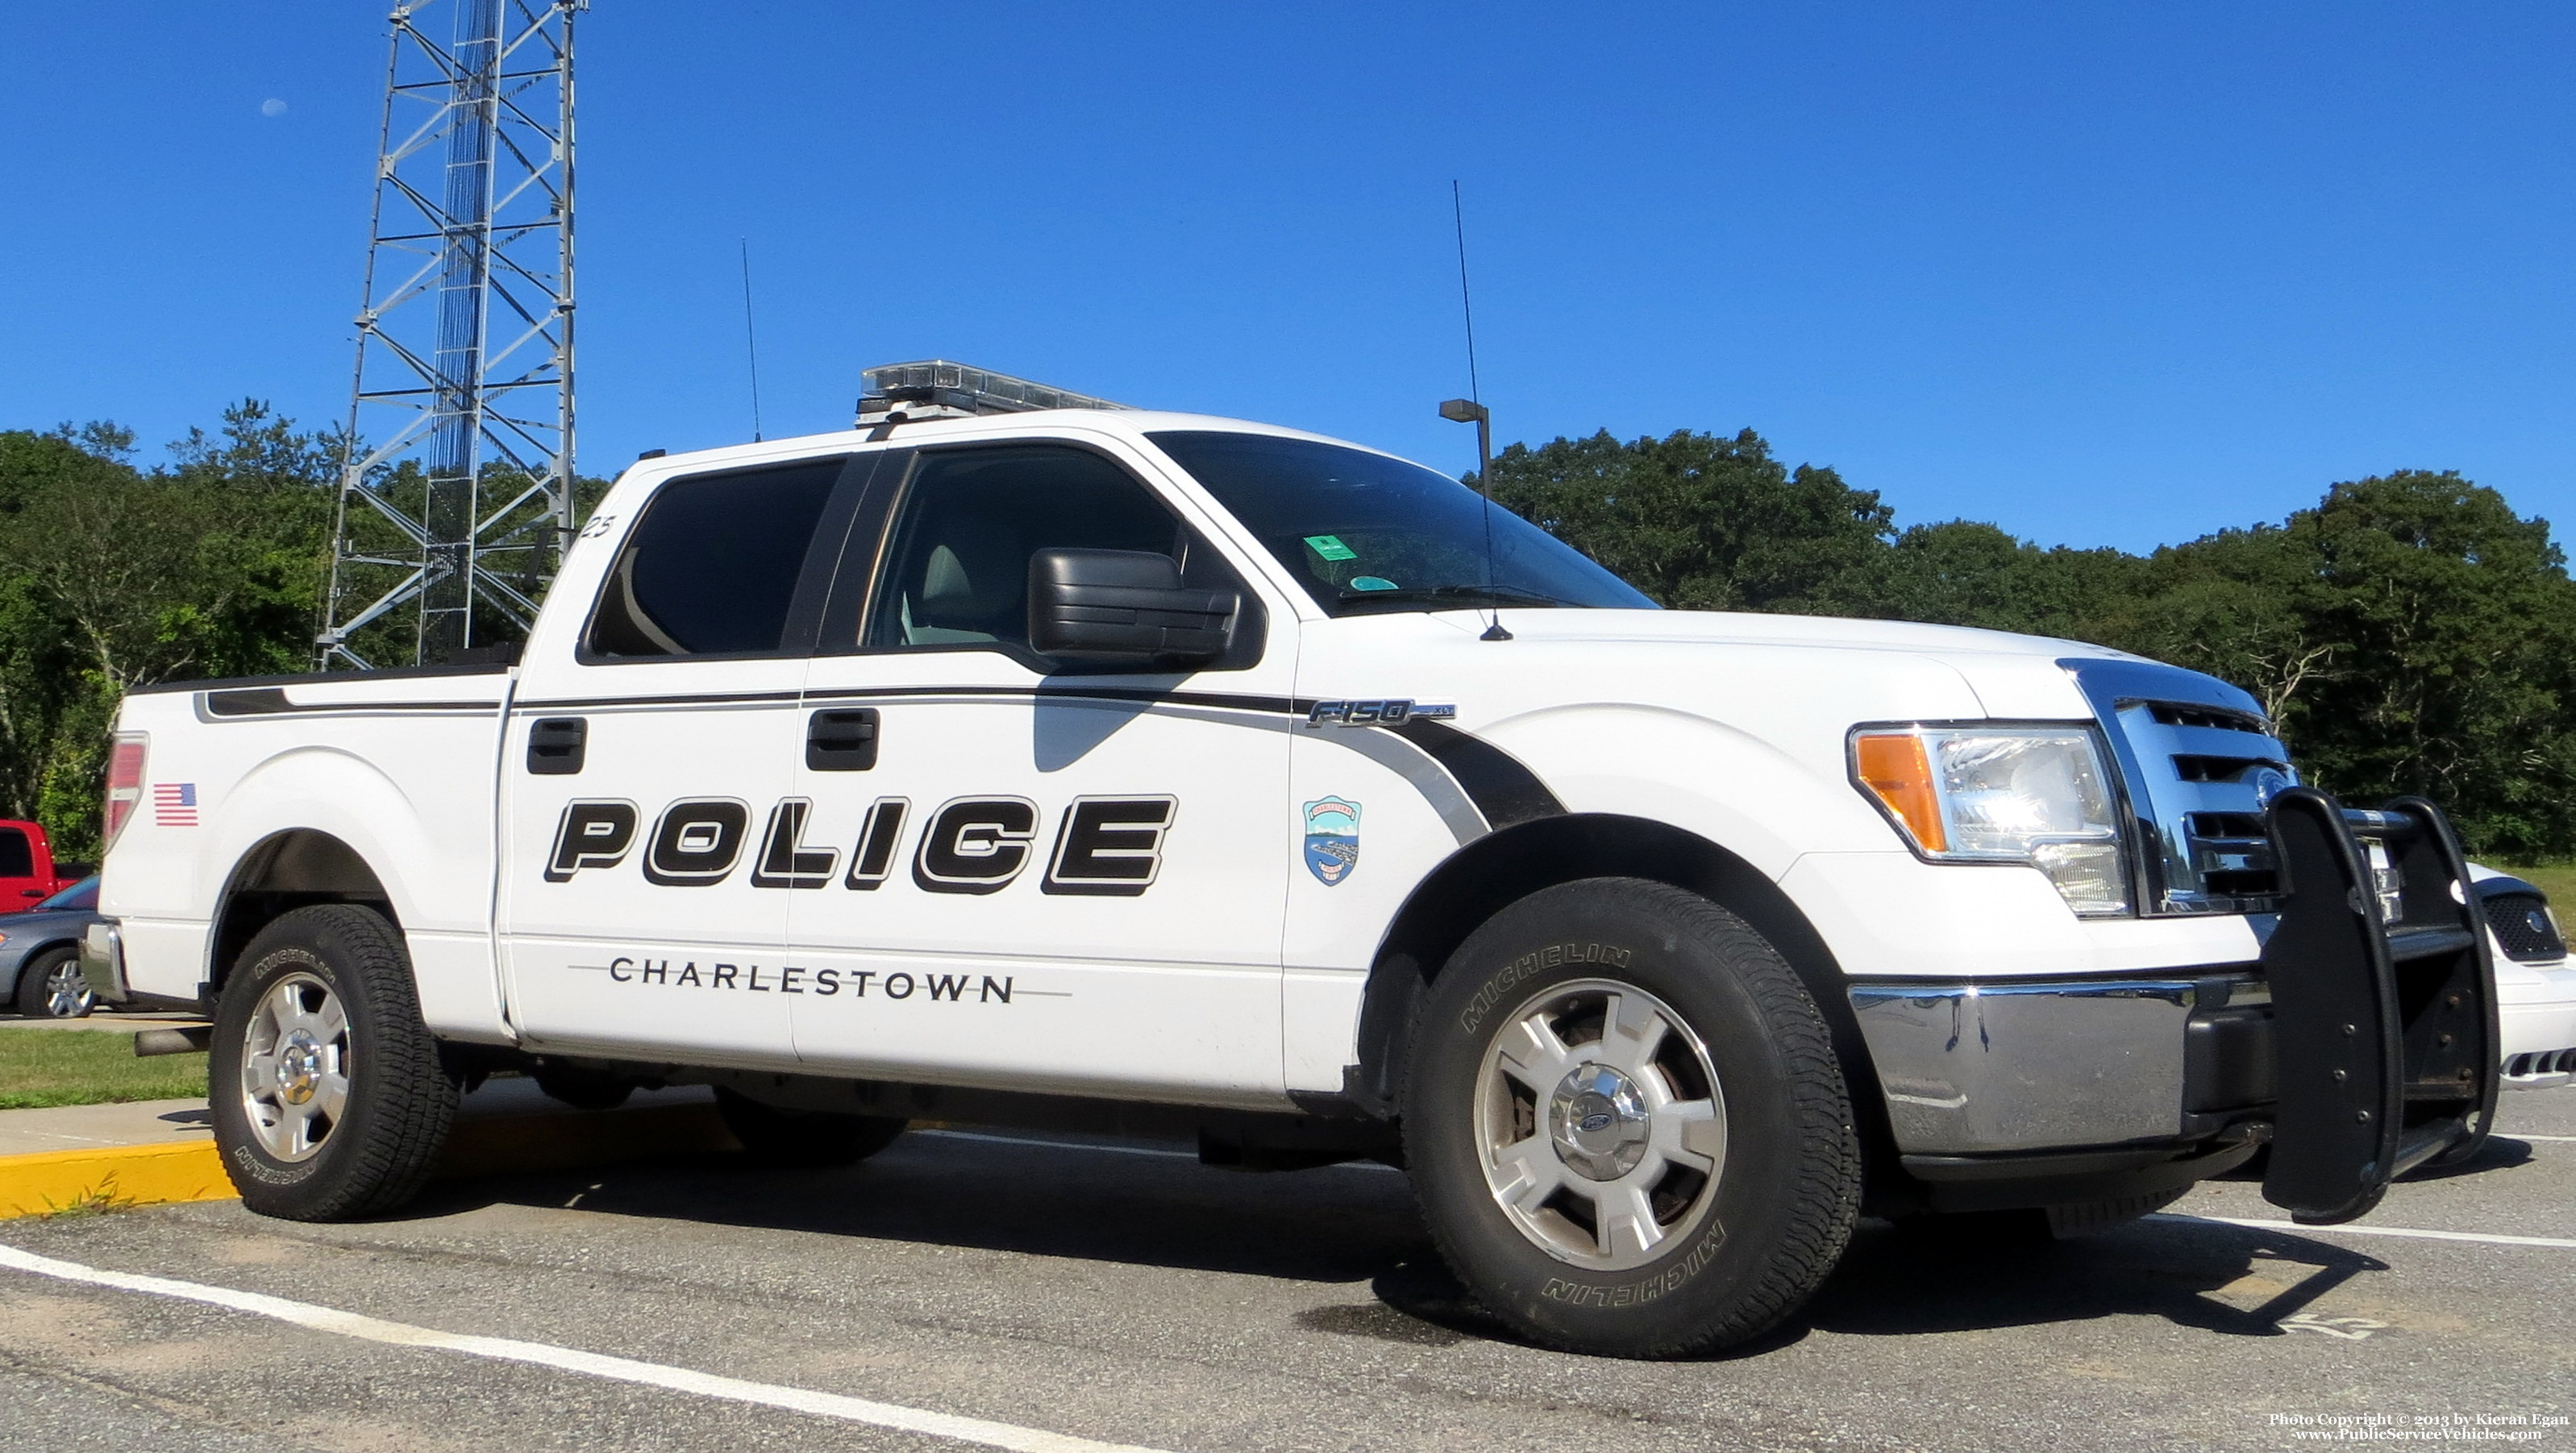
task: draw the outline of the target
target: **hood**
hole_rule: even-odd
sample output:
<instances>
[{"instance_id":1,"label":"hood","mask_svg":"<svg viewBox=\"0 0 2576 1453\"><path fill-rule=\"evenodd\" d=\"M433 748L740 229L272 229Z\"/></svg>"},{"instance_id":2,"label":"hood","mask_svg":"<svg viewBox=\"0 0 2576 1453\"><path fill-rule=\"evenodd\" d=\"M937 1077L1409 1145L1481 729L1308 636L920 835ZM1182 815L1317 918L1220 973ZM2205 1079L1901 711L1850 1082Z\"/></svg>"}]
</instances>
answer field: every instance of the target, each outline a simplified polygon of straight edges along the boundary
<instances>
[{"instance_id":1,"label":"hood","mask_svg":"<svg viewBox=\"0 0 2576 1453\"><path fill-rule=\"evenodd\" d=\"M1782 614L1647 610L1504 608L1500 610L1506 626L1519 640L1579 642L1658 642L1887 650L1942 656L1969 654L2061 659L2072 656L2127 660L2144 659L2089 643L1976 628L1868 619ZM1442 616L1481 624L1486 612L1476 611L1442 612Z\"/></svg>"}]
</instances>

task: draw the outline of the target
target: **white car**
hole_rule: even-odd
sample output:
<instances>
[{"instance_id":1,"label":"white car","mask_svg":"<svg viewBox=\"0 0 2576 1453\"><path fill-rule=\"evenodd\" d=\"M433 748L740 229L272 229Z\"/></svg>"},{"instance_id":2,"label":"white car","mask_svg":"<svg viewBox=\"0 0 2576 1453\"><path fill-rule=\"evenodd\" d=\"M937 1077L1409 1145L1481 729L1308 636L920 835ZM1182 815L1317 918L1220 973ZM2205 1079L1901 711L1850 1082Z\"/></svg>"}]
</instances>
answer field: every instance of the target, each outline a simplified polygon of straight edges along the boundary
<instances>
[{"instance_id":1,"label":"white car","mask_svg":"<svg viewBox=\"0 0 2576 1453\"><path fill-rule=\"evenodd\" d=\"M156 686L123 701L111 764L102 912L83 961L105 998L210 1009L215 1140L252 1210L312 1220L382 1213L418 1190L468 1079L504 1067L612 1096L622 1082L708 1083L752 1150L851 1162L885 1147L915 1118L1190 1134L1216 1162L1272 1169L1371 1155L1406 1165L1443 1254L1483 1303L1536 1340L1594 1352L1662 1356L1743 1341L1786 1316L1835 1266L1857 1215L2037 1208L2078 1226L2138 1215L2272 1147L2264 1194L2312 1221L2365 1215L2396 1173L2476 1153L2496 1091L2492 979L2448 824L2420 799L2353 813L2307 786L2251 696L2215 678L2084 644L1905 623L1664 611L1563 543L1436 471L1359 446L1256 423L1123 409L944 363L884 369L860 430L640 461L609 490L567 554L517 663Z\"/></svg>"},{"instance_id":2,"label":"white car","mask_svg":"<svg viewBox=\"0 0 2576 1453\"><path fill-rule=\"evenodd\" d=\"M2564 1087L2576 1081L2576 966L2569 963L2565 939L2544 892L2526 881L2478 864L2471 864L2473 886L2488 927L2496 981L2504 1088L2525 1090Z\"/></svg>"}]
</instances>

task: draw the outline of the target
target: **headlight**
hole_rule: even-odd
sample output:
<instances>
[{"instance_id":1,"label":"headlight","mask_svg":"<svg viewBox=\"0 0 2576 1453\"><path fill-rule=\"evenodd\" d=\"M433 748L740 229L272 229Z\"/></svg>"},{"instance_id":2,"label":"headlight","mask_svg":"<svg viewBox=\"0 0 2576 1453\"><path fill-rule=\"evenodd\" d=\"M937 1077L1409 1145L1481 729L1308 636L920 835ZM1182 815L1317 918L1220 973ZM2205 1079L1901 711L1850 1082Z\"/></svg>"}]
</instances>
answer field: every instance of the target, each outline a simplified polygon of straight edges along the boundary
<instances>
[{"instance_id":1,"label":"headlight","mask_svg":"<svg viewBox=\"0 0 2576 1453\"><path fill-rule=\"evenodd\" d=\"M2093 733L2081 727L1905 727L1861 730L1852 735L1853 777L1925 857L1938 861L2028 864L2044 872L2073 911L2086 916L2126 915L2130 907L2125 855L2109 783Z\"/></svg>"}]
</instances>

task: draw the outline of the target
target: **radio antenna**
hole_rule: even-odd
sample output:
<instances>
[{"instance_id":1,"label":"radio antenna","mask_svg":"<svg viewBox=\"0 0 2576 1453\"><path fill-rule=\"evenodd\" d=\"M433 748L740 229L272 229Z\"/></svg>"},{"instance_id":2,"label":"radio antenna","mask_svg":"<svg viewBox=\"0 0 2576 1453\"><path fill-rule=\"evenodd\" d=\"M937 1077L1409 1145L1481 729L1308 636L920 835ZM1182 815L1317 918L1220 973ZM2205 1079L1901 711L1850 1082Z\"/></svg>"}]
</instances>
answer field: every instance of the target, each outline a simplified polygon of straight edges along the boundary
<instances>
[{"instance_id":1,"label":"radio antenna","mask_svg":"<svg viewBox=\"0 0 2576 1453\"><path fill-rule=\"evenodd\" d=\"M741 239L741 262L747 346L755 442L763 442L757 364L757 352L747 238Z\"/></svg>"},{"instance_id":2,"label":"radio antenna","mask_svg":"<svg viewBox=\"0 0 2576 1453\"><path fill-rule=\"evenodd\" d=\"M1490 414L1481 401L1473 334L1472 308L1459 181L1453 178L1453 215L1460 269L1462 307L1471 389L1468 399L1446 401L1440 407L1441 416L1455 422L1475 422L1478 432L1479 486L1482 497L1485 552L1485 578L1489 623L1479 639L1504 642L1514 638L1501 622L1494 594L1495 569L1490 478L1492 468Z\"/></svg>"}]
</instances>

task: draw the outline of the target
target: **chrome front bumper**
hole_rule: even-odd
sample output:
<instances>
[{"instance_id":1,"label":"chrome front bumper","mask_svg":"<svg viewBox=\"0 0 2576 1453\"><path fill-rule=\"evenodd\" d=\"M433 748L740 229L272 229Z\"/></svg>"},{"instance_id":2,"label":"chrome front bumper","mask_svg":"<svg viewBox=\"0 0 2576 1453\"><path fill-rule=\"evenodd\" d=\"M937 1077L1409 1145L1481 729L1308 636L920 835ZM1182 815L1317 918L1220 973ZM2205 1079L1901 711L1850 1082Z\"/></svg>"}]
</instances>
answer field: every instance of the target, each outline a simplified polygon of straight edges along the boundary
<instances>
[{"instance_id":1,"label":"chrome front bumper","mask_svg":"<svg viewBox=\"0 0 2576 1453\"><path fill-rule=\"evenodd\" d=\"M2223 1129L2231 1110L2258 1106L2271 1098L2270 994L2258 977L2238 971L2186 977L2070 977L2045 980L1855 983L1848 994L1873 1060L1898 1149L1907 1156L1974 1156L2179 1141Z\"/></svg>"}]
</instances>

